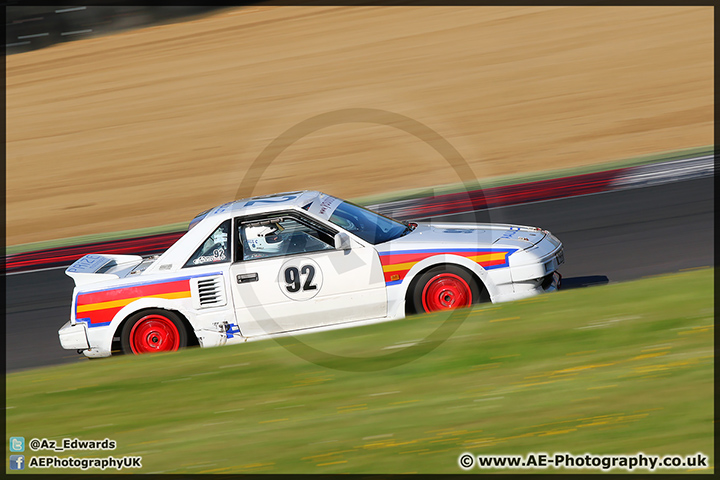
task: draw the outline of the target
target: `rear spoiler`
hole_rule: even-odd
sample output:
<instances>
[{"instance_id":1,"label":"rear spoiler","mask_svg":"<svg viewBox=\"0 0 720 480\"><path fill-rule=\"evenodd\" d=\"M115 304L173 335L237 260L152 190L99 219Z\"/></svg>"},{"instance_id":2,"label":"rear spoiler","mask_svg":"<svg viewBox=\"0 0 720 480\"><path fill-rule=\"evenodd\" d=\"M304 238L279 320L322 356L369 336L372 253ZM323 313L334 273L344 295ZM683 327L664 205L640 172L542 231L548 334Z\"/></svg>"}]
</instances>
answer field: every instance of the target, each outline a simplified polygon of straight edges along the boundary
<instances>
[{"instance_id":1,"label":"rear spoiler","mask_svg":"<svg viewBox=\"0 0 720 480\"><path fill-rule=\"evenodd\" d=\"M76 261L69 267L64 272L75 281L76 286L119 278L119 276L113 273L107 273L112 270L117 271L131 266L134 264L139 264L144 259L140 256L132 255L90 254L84 256Z\"/></svg>"}]
</instances>

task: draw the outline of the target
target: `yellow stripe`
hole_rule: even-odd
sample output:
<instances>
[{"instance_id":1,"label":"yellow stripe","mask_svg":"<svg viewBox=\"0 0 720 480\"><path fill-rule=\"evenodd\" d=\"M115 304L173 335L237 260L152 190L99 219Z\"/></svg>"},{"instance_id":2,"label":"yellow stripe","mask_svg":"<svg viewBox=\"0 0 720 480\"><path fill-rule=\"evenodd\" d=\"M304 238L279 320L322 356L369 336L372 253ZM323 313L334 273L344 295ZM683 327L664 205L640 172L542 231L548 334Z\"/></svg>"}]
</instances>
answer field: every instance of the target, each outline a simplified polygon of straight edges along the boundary
<instances>
[{"instance_id":1,"label":"yellow stripe","mask_svg":"<svg viewBox=\"0 0 720 480\"><path fill-rule=\"evenodd\" d=\"M494 253L489 253L476 256L468 257L471 260L478 263L483 262L499 260L504 260L507 252L492 252Z\"/></svg>"},{"instance_id":2,"label":"yellow stripe","mask_svg":"<svg viewBox=\"0 0 720 480\"><path fill-rule=\"evenodd\" d=\"M464 257L477 263L486 262L505 259L506 252L491 252L473 256ZM414 262L409 262L397 264L387 265L383 266L383 271L388 272L403 271L411 269L418 261Z\"/></svg>"},{"instance_id":3,"label":"yellow stripe","mask_svg":"<svg viewBox=\"0 0 720 480\"><path fill-rule=\"evenodd\" d=\"M144 296L97 303L78 306L76 311L79 313L107 309L112 308L123 307L141 298L158 298L171 299L186 298L191 296L191 292L189 291L184 291Z\"/></svg>"},{"instance_id":4,"label":"yellow stripe","mask_svg":"<svg viewBox=\"0 0 720 480\"><path fill-rule=\"evenodd\" d=\"M417 262L410 262L383 266L383 271L385 272L389 272L409 270L413 266L419 262L415 261Z\"/></svg>"}]
</instances>

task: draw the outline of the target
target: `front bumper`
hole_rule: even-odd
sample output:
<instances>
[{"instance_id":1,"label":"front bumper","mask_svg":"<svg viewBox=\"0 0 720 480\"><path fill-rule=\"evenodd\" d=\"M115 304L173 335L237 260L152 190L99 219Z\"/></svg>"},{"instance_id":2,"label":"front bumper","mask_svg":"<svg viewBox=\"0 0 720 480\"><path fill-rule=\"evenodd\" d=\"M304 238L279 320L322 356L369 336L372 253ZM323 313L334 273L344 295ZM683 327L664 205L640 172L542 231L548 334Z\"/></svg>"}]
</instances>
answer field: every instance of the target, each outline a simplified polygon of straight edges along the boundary
<instances>
[{"instance_id":1,"label":"front bumper","mask_svg":"<svg viewBox=\"0 0 720 480\"><path fill-rule=\"evenodd\" d=\"M87 336L86 326L82 323L72 324L69 320L58 332L61 345L64 349L77 350L84 350L90 348Z\"/></svg>"},{"instance_id":2,"label":"front bumper","mask_svg":"<svg viewBox=\"0 0 720 480\"><path fill-rule=\"evenodd\" d=\"M555 271L545 276L531 281L514 283L507 286L511 288L492 297L493 303L518 300L545 293L553 292L560 289L562 276L559 272Z\"/></svg>"},{"instance_id":3,"label":"front bumper","mask_svg":"<svg viewBox=\"0 0 720 480\"><path fill-rule=\"evenodd\" d=\"M552 274L548 275L542 285L544 292L550 292L561 289L562 275L558 271L554 271Z\"/></svg>"}]
</instances>

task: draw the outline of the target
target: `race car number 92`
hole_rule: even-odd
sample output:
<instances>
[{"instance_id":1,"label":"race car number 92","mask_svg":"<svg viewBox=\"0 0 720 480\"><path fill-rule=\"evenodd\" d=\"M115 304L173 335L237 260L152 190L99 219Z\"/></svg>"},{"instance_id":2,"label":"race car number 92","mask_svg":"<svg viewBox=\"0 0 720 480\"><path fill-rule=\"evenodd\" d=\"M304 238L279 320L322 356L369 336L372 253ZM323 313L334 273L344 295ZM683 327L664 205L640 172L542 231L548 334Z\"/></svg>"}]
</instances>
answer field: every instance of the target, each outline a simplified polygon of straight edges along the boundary
<instances>
[{"instance_id":1,"label":"race car number 92","mask_svg":"<svg viewBox=\"0 0 720 480\"><path fill-rule=\"evenodd\" d=\"M278 281L280 288L284 295L293 300L301 301L310 299L316 296L322 287L323 276L320 268L316 262L310 259L304 258L296 258L284 263L279 273Z\"/></svg>"}]
</instances>

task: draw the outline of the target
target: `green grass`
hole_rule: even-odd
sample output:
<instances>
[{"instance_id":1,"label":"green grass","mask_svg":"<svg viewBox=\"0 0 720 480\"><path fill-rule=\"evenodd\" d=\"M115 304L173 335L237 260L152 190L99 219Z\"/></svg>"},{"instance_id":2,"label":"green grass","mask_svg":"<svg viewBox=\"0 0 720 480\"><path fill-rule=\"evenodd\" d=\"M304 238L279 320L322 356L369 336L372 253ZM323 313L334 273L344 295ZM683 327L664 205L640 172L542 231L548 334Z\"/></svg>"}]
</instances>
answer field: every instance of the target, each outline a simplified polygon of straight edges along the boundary
<instances>
[{"instance_id":1,"label":"green grass","mask_svg":"<svg viewBox=\"0 0 720 480\"><path fill-rule=\"evenodd\" d=\"M458 327L448 340L418 359L402 345L411 344L423 352L422 340L444 324L445 314L417 316L395 322L302 336L284 347L272 340L210 349L193 349L169 354L105 359L6 375L7 435L34 438L116 439L118 446L114 452L69 452L57 456L93 457L143 455L143 472L274 473L462 473L456 463L460 454L514 454L568 452L575 454L707 454L714 466L713 449L713 269L704 269L597 287L564 291L506 304L475 307ZM298 341L322 352L357 359L334 360L315 352L300 359Z\"/></svg>"},{"instance_id":2,"label":"green grass","mask_svg":"<svg viewBox=\"0 0 720 480\"><path fill-rule=\"evenodd\" d=\"M518 174L479 179L476 184L469 188L476 188L478 184L482 188L489 188L597 172L614 169L660 162L683 158L688 158L699 155L710 154L714 151L714 146L710 145L648 155L611 162L586 166ZM5 248L6 255L11 255L45 249L67 246L137 237L186 230L190 220L186 222L132 230L87 235L9 246ZM370 205L404 199L409 199L460 192L466 188L464 184L452 184L426 188L392 192L372 196L357 198L351 200L362 205Z\"/></svg>"}]
</instances>

